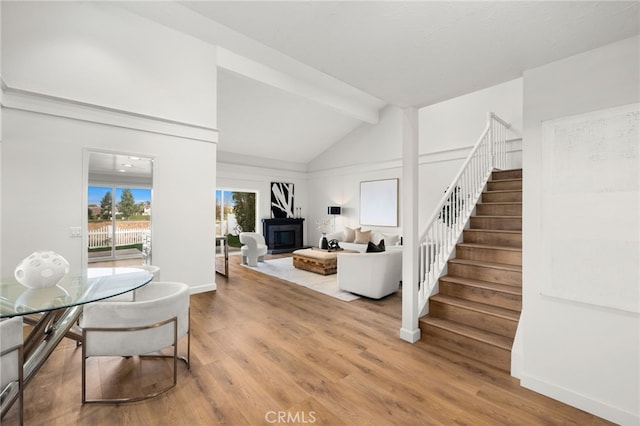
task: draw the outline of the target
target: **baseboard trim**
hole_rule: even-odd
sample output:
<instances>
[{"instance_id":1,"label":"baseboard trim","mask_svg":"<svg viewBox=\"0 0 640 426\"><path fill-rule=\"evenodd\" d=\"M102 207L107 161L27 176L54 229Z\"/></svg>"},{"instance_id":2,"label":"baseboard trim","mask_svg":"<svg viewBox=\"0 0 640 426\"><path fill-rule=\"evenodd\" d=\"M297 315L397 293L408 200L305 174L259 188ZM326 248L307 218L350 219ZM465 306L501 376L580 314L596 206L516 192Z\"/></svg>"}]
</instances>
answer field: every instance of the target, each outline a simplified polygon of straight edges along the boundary
<instances>
[{"instance_id":1,"label":"baseboard trim","mask_svg":"<svg viewBox=\"0 0 640 426\"><path fill-rule=\"evenodd\" d=\"M217 284L215 283L211 283L209 284L205 284L197 286L191 286L190 289L190 293L191 295L195 294L208 292L211 291L216 291L217 289Z\"/></svg>"},{"instance_id":2,"label":"baseboard trim","mask_svg":"<svg viewBox=\"0 0 640 426\"><path fill-rule=\"evenodd\" d=\"M403 328L401 328L400 331L400 338L410 343L414 343L420 340L421 334L421 332L419 328L411 330Z\"/></svg>"},{"instance_id":3,"label":"baseboard trim","mask_svg":"<svg viewBox=\"0 0 640 426\"><path fill-rule=\"evenodd\" d=\"M621 425L640 424L640 415L632 413L570 390L544 381L523 372L521 375L521 385L524 387L582 410Z\"/></svg>"}]
</instances>

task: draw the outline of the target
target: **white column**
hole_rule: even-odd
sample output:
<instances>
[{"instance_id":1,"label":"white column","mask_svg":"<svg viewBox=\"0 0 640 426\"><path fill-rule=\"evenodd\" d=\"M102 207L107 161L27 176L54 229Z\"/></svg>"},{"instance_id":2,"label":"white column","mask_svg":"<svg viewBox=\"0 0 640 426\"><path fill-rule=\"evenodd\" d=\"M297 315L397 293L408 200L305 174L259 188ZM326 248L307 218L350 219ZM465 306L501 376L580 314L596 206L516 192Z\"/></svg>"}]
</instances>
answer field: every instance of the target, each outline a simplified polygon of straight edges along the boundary
<instances>
[{"instance_id":1,"label":"white column","mask_svg":"<svg viewBox=\"0 0 640 426\"><path fill-rule=\"evenodd\" d=\"M402 198L403 259L402 272L402 326L400 330L400 338L411 343L417 342L420 338L420 330L418 326L418 243L418 154L418 112L416 108L403 108L402 135L403 164Z\"/></svg>"}]
</instances>

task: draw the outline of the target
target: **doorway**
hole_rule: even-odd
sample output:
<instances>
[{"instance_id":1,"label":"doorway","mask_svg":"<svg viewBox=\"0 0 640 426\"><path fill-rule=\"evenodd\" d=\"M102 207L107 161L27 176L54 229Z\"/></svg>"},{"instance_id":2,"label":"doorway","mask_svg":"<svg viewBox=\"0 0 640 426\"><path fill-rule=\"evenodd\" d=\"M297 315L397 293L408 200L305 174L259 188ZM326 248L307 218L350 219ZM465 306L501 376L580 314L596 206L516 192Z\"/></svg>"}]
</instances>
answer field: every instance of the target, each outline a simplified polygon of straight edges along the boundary
<instances>
[{"instance_id":1,"label":"doorway","mask_svg":"<svg viewBox=\"0 0 640 426\"><path fill-rule=\"evenodd\" d=\"M120 153L96 152L90 151L88 157L86 244L86 258L88 267L107 266L126 266L151 264L152 249L151 226L152 215L153 159Z\"/></svg>"}]
</instances>

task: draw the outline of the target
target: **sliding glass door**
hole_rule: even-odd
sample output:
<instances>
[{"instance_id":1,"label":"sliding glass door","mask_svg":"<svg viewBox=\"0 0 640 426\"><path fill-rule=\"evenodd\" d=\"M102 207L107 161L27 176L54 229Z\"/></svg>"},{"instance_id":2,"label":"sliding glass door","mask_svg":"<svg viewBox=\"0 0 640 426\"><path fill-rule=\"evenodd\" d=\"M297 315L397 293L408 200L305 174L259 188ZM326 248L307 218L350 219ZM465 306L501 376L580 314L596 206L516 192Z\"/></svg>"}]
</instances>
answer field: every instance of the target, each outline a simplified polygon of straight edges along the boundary
<instances>
[{"instance_id":1,"label":"sliding glass door","mask_svg":"<svg viewBox=\"0 0 640 426\"><path fill-rule=\"evenodd\" d=\"M239 238L238 236L240 232L256 232L256 204L257 194L253 192L240 191L225 189L218 189L216 192L216 235L221 236L226 236L230 247L240 247Z\"/></svg>"},{"instance_id":2,"label":"sliding glass door","mask_svg":"<svg viewBox=\"0 0 640 426\"><path fill-rule=\"evenodd\" d=\"M136 188L119 186L95 185L88 186L88 262L107 261L115 261L125 259L139 259L139 262L133 261L132 263L143 263L150 250L151 188Z\"/></svg>"}]
</instances>

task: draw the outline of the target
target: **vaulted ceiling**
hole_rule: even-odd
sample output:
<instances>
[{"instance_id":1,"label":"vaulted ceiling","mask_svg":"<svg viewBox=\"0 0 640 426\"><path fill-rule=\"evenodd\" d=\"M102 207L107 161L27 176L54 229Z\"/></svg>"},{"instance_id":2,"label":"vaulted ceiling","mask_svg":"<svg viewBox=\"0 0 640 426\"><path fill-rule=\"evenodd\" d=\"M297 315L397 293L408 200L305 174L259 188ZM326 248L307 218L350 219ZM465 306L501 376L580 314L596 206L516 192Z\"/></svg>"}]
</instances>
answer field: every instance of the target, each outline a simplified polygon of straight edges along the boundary
<instances>
[{"instance_id":1,"label":"vaulted ceiling","mask_svg":"<svg viewBox=\"0 0 640 426\"><path fill-rule=\"evenodd\" d=\"M399 106L425 106L520 77L525 70L639 34L640 10L638 1L549 1L475 2L453 1L299 1L183 1L170 7L162 2L144 2L126 7L138 13L206 41L214 43L311 86L316 85L318 93L335 93L343 99L351 98L370 112L390 103ZM282 78L264 82L230 67L219 71L218 121L220 132L219 151L306 163L367 120L336 107L340 102L327 101L312 91L297 92L278 82Z\"/></svg>"}]
</instances>

